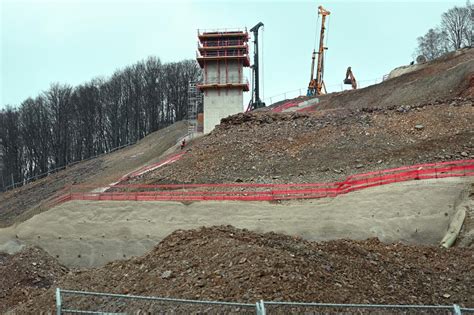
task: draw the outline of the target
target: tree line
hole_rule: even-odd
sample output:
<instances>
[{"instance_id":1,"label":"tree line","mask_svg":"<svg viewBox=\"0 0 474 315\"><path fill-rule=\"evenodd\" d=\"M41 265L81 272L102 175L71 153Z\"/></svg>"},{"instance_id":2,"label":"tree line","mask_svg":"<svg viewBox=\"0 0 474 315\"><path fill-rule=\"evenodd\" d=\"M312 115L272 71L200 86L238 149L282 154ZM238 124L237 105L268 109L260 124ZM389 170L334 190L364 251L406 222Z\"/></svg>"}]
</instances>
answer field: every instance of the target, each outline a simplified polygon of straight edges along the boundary
<instances>
[{"instance_id":1,"label":"tree line","mask_svg":"<svg viewBox=\"0 0 474 315\"><path fill-rule=\"evenodd\" d=\"M441 21L440 25L430 29L428 31L425 35L417 38L418 44L415 54L422 55L428 60L432 60L437 58L448 52L456 50L465 47L472 47L473 37L472 29L474 16L473 10L474 9L469 0L468 0L465 6L461 7L456 6L443 13L441 17Z\"/></svg>"},{"instance_id":2,"label":"tree line","mask_svg":"<svg viewBox=\"0 0 474 315\"><path fill-rule=\"evenodd\" d=\"M15 182L22 182L29 178L42 174L46 174L54 169L104 153L109 152L115 148L133 143L151 133L185 118L188 104L188 83L199 79L201 71L196 62L192 60L164 64L156 57L149 58L117 71L109 78L97 78L75 87L65 84L53 83L50 88L34 98L28 98L16 107L8 106L0 112L0 151L4 152L0 159L4 166L0 176L0 188L5 188Z\"/></svg>"}]
</instances>

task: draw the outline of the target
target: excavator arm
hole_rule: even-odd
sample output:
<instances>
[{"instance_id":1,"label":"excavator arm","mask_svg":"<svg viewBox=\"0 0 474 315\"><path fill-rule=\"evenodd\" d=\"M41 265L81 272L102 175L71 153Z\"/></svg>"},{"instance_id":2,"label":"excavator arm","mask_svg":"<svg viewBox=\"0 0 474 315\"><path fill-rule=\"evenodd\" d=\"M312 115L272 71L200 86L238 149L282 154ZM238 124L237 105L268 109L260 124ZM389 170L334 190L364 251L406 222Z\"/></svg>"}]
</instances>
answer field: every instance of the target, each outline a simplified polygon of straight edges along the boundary
<instances>
[{"instance_id":1,"label":"excavator arm","mask_svg":"<svg viewBox=\"0 0 474 315\"><path fill-rule=\"evenodd\" d=\"M343 82L345 83L343 84L351 84L353 89L357 89L357 83L355 78L352 72L351 67L348 67L346 72L346 76Z\"/></svg>"}]
</instances>

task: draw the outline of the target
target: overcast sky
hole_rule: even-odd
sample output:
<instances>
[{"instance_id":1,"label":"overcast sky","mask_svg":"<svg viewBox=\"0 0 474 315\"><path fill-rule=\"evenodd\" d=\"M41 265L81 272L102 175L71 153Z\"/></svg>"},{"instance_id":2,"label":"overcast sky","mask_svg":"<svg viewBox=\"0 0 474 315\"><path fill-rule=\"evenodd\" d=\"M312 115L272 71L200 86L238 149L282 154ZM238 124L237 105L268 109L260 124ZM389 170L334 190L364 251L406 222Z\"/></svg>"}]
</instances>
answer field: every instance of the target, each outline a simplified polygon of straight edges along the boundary
<instances>
[{"instance_id":1,"label":"overcast sky","mask_svg":"<svg viewBox=\"0 0 474 315\"><path fill-rule=\"evenodd\" d=\"M41 0L1 0L1 57L0 107L10 104L16 106L29 97L35 97L55 82L77 85L99 76L108 77L116 70L152 55L159 57L164 62L169 62L195 58L197 29L251 27L261 21L265 24L263 32L263 93L268 104L269 97L288 91L306 89L310 74L311 55L321 20L317 20L317 6L321 4L331 12L327 26L327 57L325 63L325 82L330 90L340 90L347 66L351 66L356 78L364 85L386 74L395 67L407 64L412 61L417 37L438 24L442 13L455 5L464 5L465 1L252 1L240 0L236 1L68 0L45 1Z\"/></svg>"}]
</instances>

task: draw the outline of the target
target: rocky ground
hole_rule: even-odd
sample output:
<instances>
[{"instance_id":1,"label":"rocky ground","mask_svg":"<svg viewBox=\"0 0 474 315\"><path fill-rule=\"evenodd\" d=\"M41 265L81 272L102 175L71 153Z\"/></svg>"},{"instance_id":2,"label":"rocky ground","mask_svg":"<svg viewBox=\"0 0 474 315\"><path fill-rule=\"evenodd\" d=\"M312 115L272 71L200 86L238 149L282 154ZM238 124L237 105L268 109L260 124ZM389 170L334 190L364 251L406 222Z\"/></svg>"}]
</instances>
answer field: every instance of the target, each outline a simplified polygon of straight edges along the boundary
<instances>
[{"instance_id":1,"label":"rocky ground","mask_svg":"<svg viewBox=\"0 0 474 315\"><path fill-rule=\"evenodd\" d=\"M22 288L2 285L3 305L12 306L22 300L17 312L37 313L42 310L52 310L54 305L54 287L125 294L159 296L192 299L248 302L253 303L260 299L280 301L295 301L345 303L432 304L457 304L473 307L474 303L474 250L455 248L446 250L434 247L410 246L399 244L384 244L375 239L360 241L341 240L319 243L274 233L257 233L226 226L218 226L185 231L179 230L171 234L146 255L128 260L113 262L100 269L73 271L67 273L49 257L37 259L27 252L28 260L18 259L22 254L3 259L2 274L8 274L17 283L27 279L29 284L24 295L11 294ZM37 276L22 277L23 269L35 263L45 271L36 271L39 275L50 274L49 282L35 280ZM78 299L75 304L71 301L69 306L89 307L93 299ZM100 303L111 311L120 303L105 303ZM42 286L52 286L45 292Z\"/></svg>"},{"instance_id":2,"label":"rocky ground","mask_svg":"<svg viewBox=\"0 0 474 315\"><path fill-rule=\"evenodd\" d=\"M37 296L46 293L47 289L53 287L58 279L66 274L67 268L61 265L52 257L43 250L35 247L30 247L14 255L4 254L0 253L0 273L1 277L0 286L0 312L2 314L19 303L27 301Z\"/></svg>"},{"instance_id":3,"label":"rocky ground","mask_svg":"<svg viewBox=\"0 0 474 315\"><path fill-rule=\"evenodd\" d=\"M277 113L263 112L239 114L223 119L221 124L210 134L206 136L188 149L188 153L179 161L147 174L130 182L151 184L164 183L216 183L231 182L280 183L298 183L340 180L351 174L428 162L474 158L474 98L459 97L421 104L382 108L370 108L354 109L343 108L310 113Z\"/></svg>"}]
</instances>

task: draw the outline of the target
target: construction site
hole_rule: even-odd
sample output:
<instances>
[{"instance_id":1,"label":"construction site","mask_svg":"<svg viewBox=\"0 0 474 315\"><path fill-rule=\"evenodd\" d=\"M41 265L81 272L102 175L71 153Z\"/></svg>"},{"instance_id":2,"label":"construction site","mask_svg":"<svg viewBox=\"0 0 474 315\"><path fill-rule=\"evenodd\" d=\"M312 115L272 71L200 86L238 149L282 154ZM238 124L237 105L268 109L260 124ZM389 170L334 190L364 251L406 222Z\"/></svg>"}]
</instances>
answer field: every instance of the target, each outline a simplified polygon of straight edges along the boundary
<instances>
[{"instance_id":1,"label":"construction site","mask_svg":"<svg viewBox=\"0 0 474 315\"><path fill-rule=\"evenodd\" d=\"M327 93L324 78L326 17L331 14L330 8L317 7L319 44L311 54L308 88L297 97L266 104L260 94L259 35L262 22L249 29L198 31L196 61L202 70L202 81L189 83L187 119L150 134L133 145L67 167L62 170L0 194L0 313L5 314L438 314L474 314L474 48L465 47L435 59L398 67L387 74L382 82L361 88L356 78L358 69L347 68L340 78L351 90ZM251 94L249 104L243 104L246 91ZM250 83L244 74L246 67L251 69Z\"/></svg>"}]
</instances>

